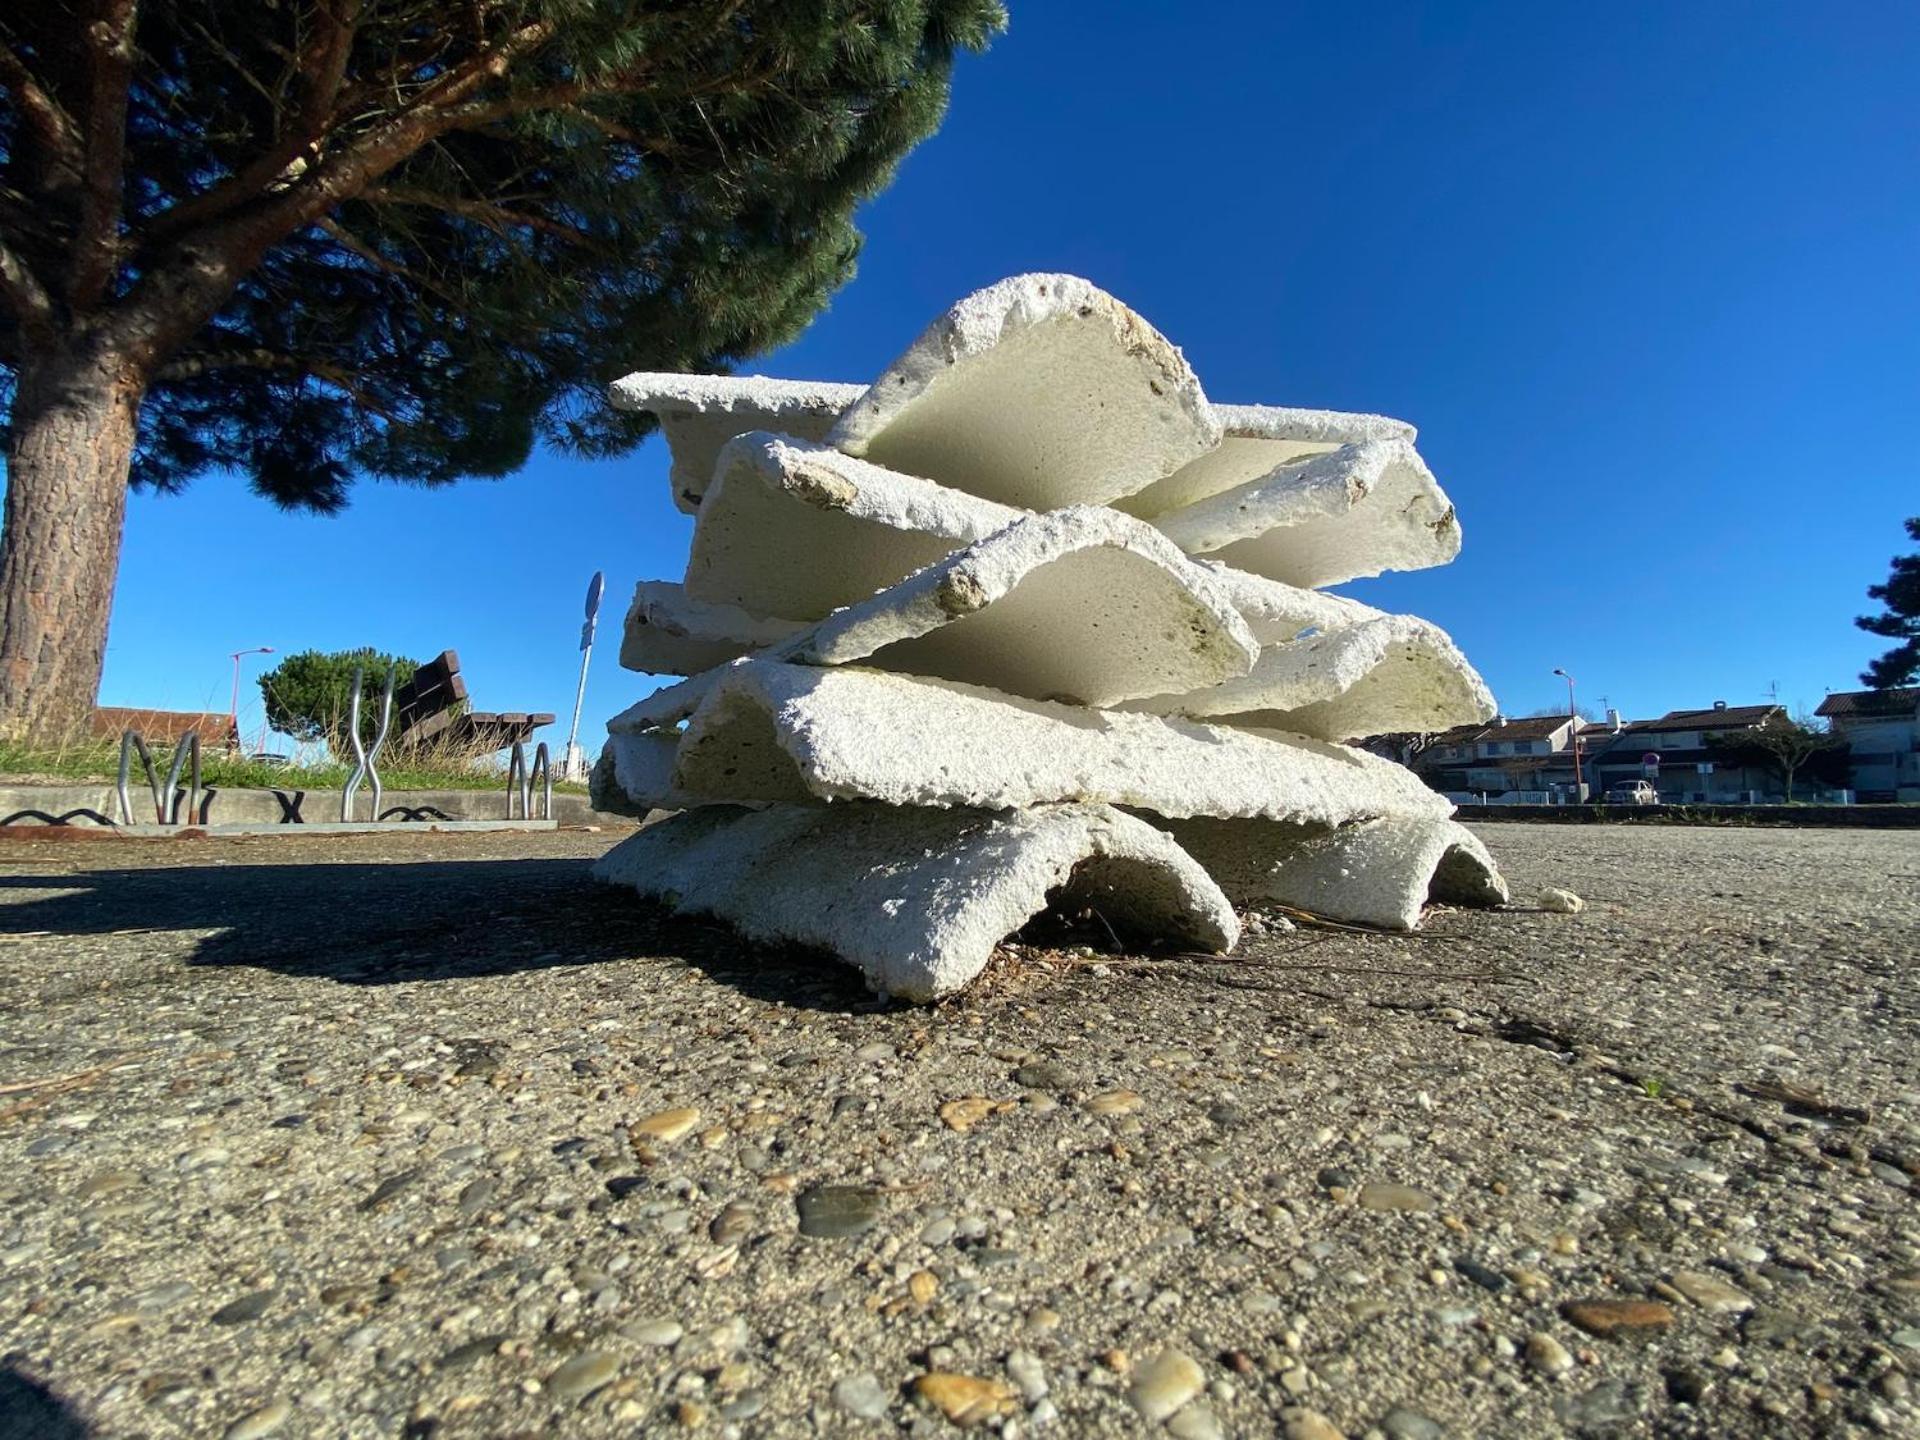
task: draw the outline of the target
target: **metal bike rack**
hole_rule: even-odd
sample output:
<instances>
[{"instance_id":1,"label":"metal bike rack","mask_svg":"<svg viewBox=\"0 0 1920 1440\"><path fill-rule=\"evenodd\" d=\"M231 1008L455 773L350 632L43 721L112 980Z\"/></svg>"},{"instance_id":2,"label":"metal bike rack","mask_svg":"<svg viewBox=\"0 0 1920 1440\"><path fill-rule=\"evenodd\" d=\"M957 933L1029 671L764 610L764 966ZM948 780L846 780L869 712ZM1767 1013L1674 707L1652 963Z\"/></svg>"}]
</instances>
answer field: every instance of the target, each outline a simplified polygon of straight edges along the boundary
<instances>
[{"instance_id":1,"label":"metal bike rack","mask_svg":"<svg viewBox=\"0 0 1920 1440\"><path fill-rule=\"evenodd\" d=\"M201 739L197 731L188 731L176 742L164 778L144 737L133 729L123 731L115 786L116 818L83 807L59 814L33 807L0 818L0 826L31 820L50 826L69 826L81 818L129 835L145 837L184 833L232 835L305 834L377 831L410 822L448 831L555 828L550 747L543 741L534 748L530 766L524 741L513 744L507 778L507 812L504 820L456 820L432 805L382 807L384 784L376 766L392 727L396 674L390 667L384 691L380 724L370 746L361 740L359 728L364 697L364 670L355 669L350 702L351 743L357 763L342 792L340 822L305 822L299 812L303 792L272 791L280 804L281 816L276 824L241 822L210 824L208 816L217 791L203 788ZM137 755L151 804L151 820L135 816L131 788L133 761ZM363 781L370 787L374 811L369 821L354 820L355 798Z\"/></svg>"},{"instance_id":2,"label":"metal bike rack","mask_svg":"<svg viewBox=\"0 0 1920 1440\"><path fill-rule=\"evenodd\" d=\"M373 817L377 820L381 807L383 783L377 770L377 758L388 737L392 719L396 672L394 667L389 667L384 692L381 721L371 748L365 746L359 734L364 675L362 666L355 668L350 702L349 735L356 760L356 766L342 793L341 818L342 823L352 822L356 792L363 779L370 781Z\"/></svg>"},{"instance_id":3,"label":"metal bike rack","mask_svg":"<svg viewBox=\"0 0 1920 1440\"><path fill-rule=\"evenodd\" d=\"M515 742L512 748L508 772L507 820L553 819L552 779L548 746L543 741L536 747L531 769L526 764L524 742ZM540 788L540 814L535 815L533 805L536 783ZM519 816L514 815L516 795L519 802Z\"/></svg>"},{"instance_id":4,"label":"metal bike rack","mask_svg":"<svg viewBox=\"0 0 1920 1440\"><path fill-rule=\"evenodd\" d=\"M198 731L188 731L175 745L171 762L163 787L149 749L139 733L129 728L123 732L118 766L116 790L120 825L134 825L129 787L132 757L138 754L151 797L157 825L175 825L179 823L180 799L178 784L184 766L191 761L190 788L187 796L189 820L197 819L201 786L201 751Z\"/></svg>"}]
</instances>

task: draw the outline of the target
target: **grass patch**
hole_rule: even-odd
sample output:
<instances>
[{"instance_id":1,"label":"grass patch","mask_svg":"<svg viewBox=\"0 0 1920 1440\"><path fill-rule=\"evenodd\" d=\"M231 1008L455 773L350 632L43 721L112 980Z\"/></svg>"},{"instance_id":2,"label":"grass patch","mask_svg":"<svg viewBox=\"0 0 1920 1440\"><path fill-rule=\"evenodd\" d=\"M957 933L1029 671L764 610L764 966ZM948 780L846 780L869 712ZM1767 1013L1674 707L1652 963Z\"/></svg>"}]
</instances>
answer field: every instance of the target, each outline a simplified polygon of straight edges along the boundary
<instances>
[{"instance_id":1,"label":"grass patch","mask_svg":"<svg viewBox=\"0 0 1920 1440\"><path fill-rule=\"evenodd\" d=\"M506 771L496 752L481 752L431 744L382 756L378 764L382 785L389 790L449 789L506 791ZM87 737L56 746L35 746L0 738L0 776L39 781L112 782L118 774L119 742ZM304 764L275 764L242 755L202 749L201 781L204 788L246 788L308 790L341 789L351 776L353 766L330 760ZM173 756L169 746L149 746L162 781ZM560 781L556 772L555 793L586 794L585 784ZM136 758L130 781L137 787L145 783Z\"/></svg>"}]
</instances>

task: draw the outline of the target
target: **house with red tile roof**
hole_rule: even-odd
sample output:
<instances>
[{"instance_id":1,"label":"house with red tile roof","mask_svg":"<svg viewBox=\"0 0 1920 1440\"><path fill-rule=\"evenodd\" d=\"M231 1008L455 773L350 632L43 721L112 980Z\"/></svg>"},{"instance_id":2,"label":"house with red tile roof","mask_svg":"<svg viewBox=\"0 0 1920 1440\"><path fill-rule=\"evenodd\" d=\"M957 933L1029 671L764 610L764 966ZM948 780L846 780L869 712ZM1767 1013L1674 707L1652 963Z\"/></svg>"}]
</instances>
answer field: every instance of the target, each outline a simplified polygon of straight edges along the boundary
<instances>
[{"instance_id":1,"label":"house with red tile roof","mask_svg":"<svg viewBox=\"0 0 1920 1440\"><path fill-rule=\"evenodd\" d=\"M1847 740L1851 784L1861 802L1920 801L1920 686L1831 693L1814 712L1827 719L1831 728Z\"/></svg>"},{"instance_id":2,"label":"house with red tile roof","mask_svg":"<svg viewBox=\"0 0 1920 1440\"><path fill-rule=\"evenodd\" d=\"M1618 782L1645 779L1652 783L1665 803L1741 803L1784 798L1784 782L1772 765L1744 762L1727 748L1728 743L1777 719L1786 719L1785 708L1777 704L1731 706L1719 700L1709 707L1669 711L1657 719L1626 723L1591 760L1592 780L1596 795Z\"/></svg>"},{"instance_id":3,"label":"house with red tile roof","mask_svg":"<svg viewBox=\"0 0 1920 1440\"><path fill-rule=\"evenodd\" d=\"M1591 796L1603 796L1609 786L1625 781L1649 780L1667 803L1736 803L1784 798L1784 784L1774 767L1742 758L1727 748L1729 742L1787 713L1777 704L1733 706L1717 701L1712 706L1671 711L1655 719L1626 722L1612 711L1605 722L1571 721L1565 716L1497 718L1488 724L1463 726L1435 735L1410 763L1434 789L1457 794L1574 795L1576 772Z\"/></svg>"}]
</instances>

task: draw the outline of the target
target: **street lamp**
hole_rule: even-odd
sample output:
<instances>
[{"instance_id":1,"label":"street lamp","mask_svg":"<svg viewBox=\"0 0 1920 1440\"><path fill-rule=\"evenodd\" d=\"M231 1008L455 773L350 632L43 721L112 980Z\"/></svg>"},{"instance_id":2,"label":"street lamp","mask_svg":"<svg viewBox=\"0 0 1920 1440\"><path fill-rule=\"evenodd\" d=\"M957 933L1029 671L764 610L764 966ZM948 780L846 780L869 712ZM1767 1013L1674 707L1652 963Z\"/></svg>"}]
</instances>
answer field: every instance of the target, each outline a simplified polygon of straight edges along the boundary
<instances>
[{"instance_id":1,"label":"street lamp","mask_svg":"<svg viewBox=\"0 0 1920 1440\"><path fill-rule=\"evenodd\" d=\"M1581 764L1581 744L1578 718L1575 703L1575 678L1561 667L1555 667L1552 673L1567 680L1569 694L1569 715L1571 731L1571 739L1577 797L1584 799L1584 786Z\"/></svg>"},{"instance_id":2,"label":"street lamp","mask_svg":"<svg viewBox=\"0 0 1920 1440\"><path fill-rule=\"evenodd\" d=\"M230 731L237 745L239 737L237 718L237 710L240 679L240 663L243 656L255 654L275 654L273 647L261 646L232 652L230 656L233 663L233 683L229 716Z\"/></svg>"}]
</instances>

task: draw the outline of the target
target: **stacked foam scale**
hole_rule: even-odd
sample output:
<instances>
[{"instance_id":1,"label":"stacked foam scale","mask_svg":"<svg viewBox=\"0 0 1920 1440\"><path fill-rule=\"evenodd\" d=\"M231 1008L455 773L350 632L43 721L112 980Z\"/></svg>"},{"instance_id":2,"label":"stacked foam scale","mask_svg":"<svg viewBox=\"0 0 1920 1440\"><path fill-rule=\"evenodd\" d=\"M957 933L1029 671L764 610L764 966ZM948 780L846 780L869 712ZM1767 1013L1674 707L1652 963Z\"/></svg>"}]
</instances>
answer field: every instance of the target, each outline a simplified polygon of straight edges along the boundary
<instances>
[{"instance_id":1,"label":"stacked foam scale","mask_svg":"<svg viewBox=\"0 0 1920 1440\"><path fill-rule=\"evenodd\" d=\"M1376 733L1438 730L1492 716L1487 687L1438 627L1324 592L1322 586L1450 561L1461 543L1453 508L1414 448L1412 427L1380 416L1210 403L1180 352L1136 313L1082 279L1026 274L961 300L868 387L768 379L642 374L615 383L614 404L658 415L671 448L674 498L697 522L683 581L640 583L626 621L621 663L640 672L688 676L616 716L593 780L596 805L623 813L675 812L612 849L595 873L678 907L718 915L752 938L819 945L861 968L876 990L925 1001L965 986L1003 939L1052 902L1094 909L1118 934L1225 952L1238 941L1236 908L1280 904L1351 922L1412 929L1426 900L1501 904L1507 890L1483 847L1410 771L1346 743Z\"/></svg>"}]
</instances>

